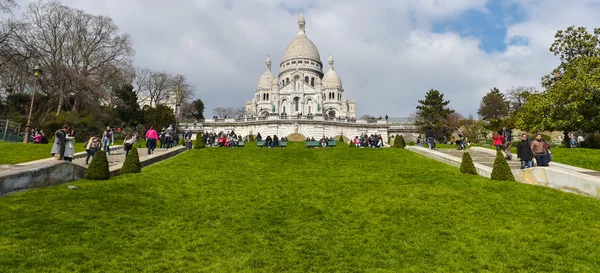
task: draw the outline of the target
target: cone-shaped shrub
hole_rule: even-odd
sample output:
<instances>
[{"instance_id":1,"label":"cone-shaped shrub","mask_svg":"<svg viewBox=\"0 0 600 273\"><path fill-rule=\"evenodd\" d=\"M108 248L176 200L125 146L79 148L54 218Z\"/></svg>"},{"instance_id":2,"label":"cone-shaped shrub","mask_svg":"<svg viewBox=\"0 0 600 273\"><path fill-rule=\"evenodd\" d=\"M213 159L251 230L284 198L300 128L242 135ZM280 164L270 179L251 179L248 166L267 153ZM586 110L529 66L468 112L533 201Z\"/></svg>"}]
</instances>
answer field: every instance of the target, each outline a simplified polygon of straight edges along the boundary
<instances>
[{"instance_id":1,"label":"cone-shaped shrub","mask_svg":"<svg viewBox=\"0 0 600 273\"><path fill-rule=\"evenodd\" d=\"M249 139L248 137L249 141L250 142L254 142L255 141L254 136L255 135L249 135Z\"/></svg>"},{"instance_id":2,"label":"cone-shaped shrub","mask_svg":"<svg viewBox=\"0 0 600 273\"><path fill-rule=\"evenodd\" d=\"M132 148L126 158L120 171L120 174L133 173L140 173L141 171L141 165L139 159L138 149L136 148Z\"/></svg>"},{"instance_id":3,"label":"cone-shaped shrub","mask_svg":"<svg viewBox=\"0 0 600 273\"><path fill-rule=\"evenodd\" d=\"M85 178L91 180L106 180L110 178L110 174L108 162L105 151L100 150L95 152L94 156L85 174Z\"/></svg>"},{"instance_id":4,"label":"cone-shaped shrub","mask_svg":"<svg viewBox=\"0 0 600 273\"><path fill-rule=\"evenodd\" d=\"M396 135L396 137L394 139L394 147L397 148L404 148L405 144L404 146L404 140L402 135Z\"/></svg>"},{"instance_id":5,"label":"cone-shaped shrub","mask_svg":"<svg viewBox=\"0 0 600 273\"><path fill-rule=\"evenodd\" d=\"M196 138L196 139L193 146L194 149L198 149L205 148L205 143L203 139L203 133L197 133Z\"/></svg>"},{"instance_id":6,"label":"cone-shaped shrub","mask_svg":"<svg viewBox=\"0 0 600 273\"><path fill-rule=\"evenodd\" d=\"M337 140L341 143L344 143L345 142L343 136L340 135L339 140Z\"/></svg>"},{"instance_id":7,"label":"cone-shaped shrub","mask_svg":"<svg viewBox=\"0 0 600 273\"><path fill-rule=\"evenodd\" d=\"M464 152L463 154L462 161L460 167L460 171L461 173L477 175L477 171L475 167L471 157L469 153L468 152Z\"/></svg>"},{"instance_id":8,"label":"cone-shaped shrub","mask_svg":"<svg viewBox=\"0 0 600 273\"><path fill-rule=\"evenodd\" d=\"M352 138L348 143L349 146L347 147L352 148L356 148L354 143Z\"/></svg>"},{"instance_id":9,"label":"cone-shaped shrub","mask_svg":"<svg viewBox=\"0 0 600 273\"><path fill-rule=\"evenodd\" d=\"M500 180L515 181L514 175L513 174L502 152L498 151L493 167L491 175L491 179L496 180Z\"/></svg>"}]
</instances>

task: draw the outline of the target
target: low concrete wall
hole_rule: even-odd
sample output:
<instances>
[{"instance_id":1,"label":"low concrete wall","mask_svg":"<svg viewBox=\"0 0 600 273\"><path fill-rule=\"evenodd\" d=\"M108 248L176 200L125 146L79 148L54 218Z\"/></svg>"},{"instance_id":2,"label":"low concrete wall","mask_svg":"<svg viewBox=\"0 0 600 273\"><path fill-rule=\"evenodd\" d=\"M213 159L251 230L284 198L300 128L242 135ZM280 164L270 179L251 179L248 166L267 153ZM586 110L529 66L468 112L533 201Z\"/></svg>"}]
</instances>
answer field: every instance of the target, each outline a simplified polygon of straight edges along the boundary
<instances>
[{"instance_id":1,"label":"low concrete wall","mask_svg":"<svg viewBox=\"0 0 600 273\"><path fill-rule=\"evenodd\" d=\"M525 169L512 169L515 178L518 182L543 186L556 189L563 191L596 198L600 198L600 178L584 173L594 171L576 167L552 162L550 167L537 167ZM459 167L462 159L433 150L416 146L407 146L406 149L423 155L453 166ZM480 164L474 163L475 167L479 175L489 178L491 177L492 168ZM489 149L477 147L473 147L472 150L489 153L491 155L495 155L496 151Z\"/></svg>"},{"instance_id":2,"label":"low concrete wall","mask_svg":"<svg viewBox=\"0 0 600 273\"><path fill-rule=\"evenodd\" d=\"M83 178L85 173L86 169L80 166L64 161L57 161L44 164L32 165L28 165L20 167L16 167L11 170L7 170L0 174L0 196L14 192L34 188L40 188L64 183Z\"/></svg>"},{"instance_id":3,"label":"low concrete wall","mask_svg":"<svg viewBox=\"0 0 600 273\"><path fill-rule=\"evenodd\" d=\"M67 183L76 180L84 178L86 168L70 162L62 161L57 161L53 159L45 159L41 160L6 166L0 173L0 196L28 189L45 187ZM142 168L169 158L186 151L185 147L180 146L172 149L168 152L151 157L147 157L140 161ZM111 177L119 174L122 164L110 168Z\"/></svg>"}]
</instances>

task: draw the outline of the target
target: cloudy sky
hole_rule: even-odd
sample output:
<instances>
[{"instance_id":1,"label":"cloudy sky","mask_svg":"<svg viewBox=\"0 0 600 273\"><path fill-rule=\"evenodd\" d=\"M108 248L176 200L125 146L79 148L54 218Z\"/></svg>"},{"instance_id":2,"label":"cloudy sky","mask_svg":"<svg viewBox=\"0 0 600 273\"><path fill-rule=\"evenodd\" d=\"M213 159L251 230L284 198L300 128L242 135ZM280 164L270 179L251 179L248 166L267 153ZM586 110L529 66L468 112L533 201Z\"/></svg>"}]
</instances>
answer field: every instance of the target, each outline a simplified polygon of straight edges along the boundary
<instances>
[{"instance_id":1,"label":"cloudy sky","mask_svg":"<svg viewBox=\"0 0 600 273\"><path fill-rule=\"evenodd\" d=\"M307 36L318 46L323 63L332 54L336 62L336 70L342 79L347 98L356 100L358 117L364 114L398 116L407 116L413 112L417 103L428 89L439 89L451 103L451 107L466 115L476 113L481 98L492 86L504 90L516 86L531 86L539 88L541 76L553 70L559 60L548 51L556 31L571 26L600 27L600 0L396 0L172 0L62 0L65 4L95 14L107 15L113 18L123 31L131 34L134 44L136 66L184 74L197 86L196 97L205 100L208 116L214 107L221 106L239 107L252 98L259 76L264 72L266 56L270 54L274 65L275 75L286 45L296 36L298 15L303 11L306 21ZM30 1L20 0L21 5Z\"/></svg>"}]
</instances>

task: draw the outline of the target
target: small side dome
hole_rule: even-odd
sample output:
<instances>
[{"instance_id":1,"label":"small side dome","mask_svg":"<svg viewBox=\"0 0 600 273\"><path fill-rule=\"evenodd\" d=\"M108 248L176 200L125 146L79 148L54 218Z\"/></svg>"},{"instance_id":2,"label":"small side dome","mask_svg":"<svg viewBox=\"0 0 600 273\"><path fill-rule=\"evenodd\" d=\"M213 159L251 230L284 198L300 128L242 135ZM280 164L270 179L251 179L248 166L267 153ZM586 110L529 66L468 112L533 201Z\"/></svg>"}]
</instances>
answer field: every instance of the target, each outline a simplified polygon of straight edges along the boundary
<instances>
[{"instance_id":1,"label":"small side dome","mask_svg":"<svg viewBox=\"0 0 600 273\"><path fill-rule=\"evenodd\" d=\"M332 57L331 55L329 58L329 69L327 73L326 72L322 80L324 89L333 89L342 88L342 83L341 79L335 71L334 68L334 61Z\"/></svg>"},{"instance_id":2,"label":"small side dome","mask_svg":"<svg viewBox=\"0 0 600 273\"><path fill-rule=\"evenodd\" d=\"M258 84L258 88L266 89L270 89L273 83L273 81L277 81L273 74L271 70L271 62L270 57L269 55L266 61L266 69L259 79Z\"/></svg>"}]
</instances>

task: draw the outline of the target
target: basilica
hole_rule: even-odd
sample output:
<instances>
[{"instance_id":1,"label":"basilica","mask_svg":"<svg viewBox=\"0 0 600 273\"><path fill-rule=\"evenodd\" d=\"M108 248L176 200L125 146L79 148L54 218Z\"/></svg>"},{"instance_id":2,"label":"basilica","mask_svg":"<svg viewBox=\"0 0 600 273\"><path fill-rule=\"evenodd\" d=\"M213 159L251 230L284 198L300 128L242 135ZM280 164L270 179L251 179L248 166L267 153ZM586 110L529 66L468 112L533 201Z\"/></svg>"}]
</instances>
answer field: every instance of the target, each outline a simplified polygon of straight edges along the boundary
<instances>
[{"instance_id":1,"label":"basilica","mask_svg":"<svg viewBox=\"0 0 600 273\"><path fill-rule=\"evenodd\" d=\"M356 119L355 101L346 99L341 79L334 69L334 61L331 55L328 60L328 70L325 74L318 49L312 41L307 37L305 28L306 22L301 14L298 23L298 32L296 36L287 46L279 66L280 73L275 77L271 69L271 57L267 57L265 71L259 79L255 91L253 99L246 102L246 115L250 117L263 117L271 115L284 116L288 115L321 116L336 118Z\"/></svg>"}]
</instances>

